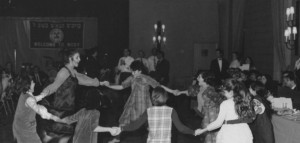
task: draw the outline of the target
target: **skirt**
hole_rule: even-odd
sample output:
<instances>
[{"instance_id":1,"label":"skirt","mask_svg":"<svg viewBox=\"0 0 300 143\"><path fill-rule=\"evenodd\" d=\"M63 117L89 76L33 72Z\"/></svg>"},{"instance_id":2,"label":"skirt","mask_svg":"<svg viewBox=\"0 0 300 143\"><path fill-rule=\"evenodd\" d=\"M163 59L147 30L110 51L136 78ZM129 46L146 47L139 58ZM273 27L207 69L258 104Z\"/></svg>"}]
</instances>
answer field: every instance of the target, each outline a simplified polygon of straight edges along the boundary
<instances>
[{"instance_id":1,"label":"skirt","mask_svg":"<svg viewBox=\"0 0 300 143\"><path fill-rule=\"evenodd\" d=\"M222 125L222 126L217 136L216 143L253 143L253 137L250 129L248 125L249 124L243 123L239 124L226 124Z\"/></svg>"}]
</instances>

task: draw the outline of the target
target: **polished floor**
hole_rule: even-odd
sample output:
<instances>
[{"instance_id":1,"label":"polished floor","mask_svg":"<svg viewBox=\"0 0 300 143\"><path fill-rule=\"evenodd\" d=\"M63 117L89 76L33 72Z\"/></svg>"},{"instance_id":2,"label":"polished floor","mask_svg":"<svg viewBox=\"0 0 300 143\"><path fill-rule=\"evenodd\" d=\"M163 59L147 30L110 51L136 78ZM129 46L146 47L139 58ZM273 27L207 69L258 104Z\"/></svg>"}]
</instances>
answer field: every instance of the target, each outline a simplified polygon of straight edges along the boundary
<instances>
[{"instance_id":1,"label":"polished floor","mask_svg":"<svg viewBox=\"0 0 300 143\"><path fill-rule=\"evenodd\" d=\"M201 123L201 118L200 117L195 115L195 114L190 108L190 98L185 96L181 96L171 99L171 104L178 113L179 117L184 124L192 129L194 129L199 128ZM2 112L1 110L0 119L0 142L3 143L17 143L13 140L12 129L13 113L9 113L9 115L4 114L3 110ZM128 132L124 133L121 137L121 143L146 143L147 131L142 128L138 130L133 132ZM203 142L203 137L199 136L196 137L191 135L185 135L180 133L179 134L175 128L172 133L173 138L172 139L172 143L199 143ZM112 119L106 118L104 118L109 116L106 116L112 113L110 109L106 108L101 110L100 125L105 126L110 126L108 121L110 120ZM113 138L107 133L99 133L98 135L98 139L99 139L98 143L106 143Z\"/></svg>"}]
</instances>

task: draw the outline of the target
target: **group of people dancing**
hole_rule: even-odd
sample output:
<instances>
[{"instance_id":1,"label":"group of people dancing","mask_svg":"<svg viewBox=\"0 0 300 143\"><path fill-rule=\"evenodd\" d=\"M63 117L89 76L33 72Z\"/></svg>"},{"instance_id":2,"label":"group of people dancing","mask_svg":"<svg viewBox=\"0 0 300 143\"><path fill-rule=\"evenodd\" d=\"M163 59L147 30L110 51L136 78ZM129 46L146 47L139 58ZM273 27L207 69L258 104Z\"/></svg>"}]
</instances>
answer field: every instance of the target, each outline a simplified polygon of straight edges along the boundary
<instances>
[{"instance_id":1,"label":"group of people dancing","mask_svg":"<svg viewBox=\"0 0 300 143\"><path fill-rule=\"evenodd\" d=\"M41 142L48 143L54 142L65 143L69 142L78 143L86 142L93 143L97 143L97 132L110 132L111 135L116 136L125 131L132 131L137 129L147 122L148 124L148 135L147 142L151 143L164 142L171 142L171 130L173 122L178 130L184 134L199 135L205 135L205 143L273 143L274 141L272 125L270 119L270 108L269 101L266 99L270 94L260 82L252 82L249 87L242 81L234 76L228 77L221 82L216 82L219 80L212 71L207 71L199 72L196 77L196 84L187 90L182 91L171 89L157 81L149 75L143 73L144 65L140 60L136 60L132 61L129 67L131 74L127 77L121 83L116 85L112 84L108 81L100 81L96 78L91 78L84 74L77 72L75 68L78 67L80 60L80 53L73 49L65 51L64 60L65 66L59 70L53 82L43 89L39 95L33 96L35 82L29 77L23 77L19 84L19 90L20 96L13 123L13 133L18 143L37 143ZM103 86L116 90L120 90L131 87L130 95L125 104L124 109L119 119L119 126L113 127L104 127L98 125L100 114L96 108L102 104L100 100L91 102L97 95L91 92L86 97L87 102L81 110L75 111L75 94L77 85L81 85L94 87ZM197 97L197 110L203 117L201 128L197 129L192 129L186 126L181 122L175 109L166 105L169 94L176 96L181 96L185 95ZM35 117L37 113L44 120L42 135L38 135L36 130L37 122ZM53 96L53 100L49 103L41 105L38 102L49 96ZM116 137L115 142L120 142L120 138Z\"/></svg>"}]
</instances>

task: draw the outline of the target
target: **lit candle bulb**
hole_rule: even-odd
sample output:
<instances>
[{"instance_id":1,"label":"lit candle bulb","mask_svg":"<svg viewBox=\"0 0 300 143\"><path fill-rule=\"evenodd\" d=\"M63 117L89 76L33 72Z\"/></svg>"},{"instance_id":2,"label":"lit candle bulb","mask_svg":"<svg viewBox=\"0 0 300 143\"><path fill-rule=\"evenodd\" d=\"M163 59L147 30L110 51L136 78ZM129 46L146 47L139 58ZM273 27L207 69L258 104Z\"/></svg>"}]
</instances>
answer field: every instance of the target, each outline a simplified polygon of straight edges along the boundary
<instances>
[{"instance_id":1,"label":"lit candle bulb","mask_svg":"<svg viewBox=\"0 0 300 143\"><path fill-rule=\"evenodd\" d=\"M285 38L286 43L288 40L288 30L286 29L284 34Z\"/></svg>"},{"instance_id":2,"label":"lit candle bulb","mask_svg":"<svg viewBox=\"0 0 300 143\"><path fill-rule=\"evenodd\" d=\"M161 40L161 36L158 36L158 40L160 43Z\"/></svg>"},{"instance_id":3,"label":"lit candle bulb","mask_svg":"<svg viewBox=\"0 0 300 143\"><path fill-rule=\"evenodd\" d=\"M155 24L154 26L155 32L157 29L157 24Z\"/></svg>"},{"instance_id":4,"label":"lit candle bulb","mask_svg":"<svg viewBox=\"0 0 300 143\"><path fill-rule=\"evenodd\" d=\"M287 21L289 21L289 17L291 12L290 9L291 8L288 8L286 9Z\"/></svg>"},{"instance_id":5,"label":"lit candle bulb","mask_svg":"<svg viewBox=\"0 0 300 143\"><path fill-rule=\"evenodd\" d=\"M295 27L293 27L293 34L294 40L296 40L297 28Z\"/></svg>"},{"instance_id":6,"label":"lit candle bulb","mask_svg":"<svg viewBox=\"0 0 300 143\"><path fill-rule=\"evenodd\" d=\"M156 41L156 37L154 35L153 37L153 43L157 42Z\"/></svg>"},{"instance_id":7,"label":"lit candle bulb","mask_svg":"<svg viewBox=\"0 0 300 143\"><path fill-rule=\"evenodd\" d=\"M293 20L294 11L294 7L290 7L290 10L291 20Z\"/></svg>"},{"instance_id":8,"label":"lit candle bulb","mask_svg":"<svg viewBox=\"0 0 300 143\"><path fill-rule=\"evenodd\" d=\"M162 28L163 33L165 29L165 25L163 23Z\"/></svg>"},{"instance_id":9,"label":"lit candle bulb","mask_svg":"<svg viewBox=\"0 0 300 143\"><path fill-rule=\"evenodd\" d=\"M163 37L163 41L165 44L166 41L166 37Z\"/></svg>"}]
</instances>

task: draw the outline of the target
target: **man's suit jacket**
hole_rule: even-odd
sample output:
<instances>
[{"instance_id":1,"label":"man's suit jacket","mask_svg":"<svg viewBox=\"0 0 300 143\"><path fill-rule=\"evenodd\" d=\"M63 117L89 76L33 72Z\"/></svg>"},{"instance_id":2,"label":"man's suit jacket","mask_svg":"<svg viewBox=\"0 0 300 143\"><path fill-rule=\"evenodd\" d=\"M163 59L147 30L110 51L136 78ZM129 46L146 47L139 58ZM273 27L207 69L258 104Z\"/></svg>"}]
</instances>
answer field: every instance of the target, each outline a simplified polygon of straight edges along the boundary
<instances>
[{"instance_id":1,"label":"man's suit jacket","mask_svg":"<svg viewBox=\"0 0 300 143\"><path fill-rule=\"evenodd\" d=\"M159 60L156 66L156 70L157 76L156 80L162 84L165 85L169 82L169 75L170 65L169 61L168 61L165 59L164 59L160 61Z\"/></svg>"},{"instance_id":2,"label":"man's suit jacket","mask_svg":"<svg viewBox=\"0 0 300 143\"><path fill-rule=\"evenodd\" d=\"M293 90L287 87L279 87L278 90L277 96L280 97L282 97L291 98L293 103L293 108L300 109L300 91Z\"/></svg>"},{"instance_id":3,"label":"man's suit jacket","mask_svg":"<svg viewBox=\"0 0 300 143\"><path fill-rule=\"evenodd\" d=\"M219 80L224 79L228 77L227 69L228 71L229 65L228 61L223 58L222 61L222 70L220 70L219 66L218 59L216 59L212 60L210 66L210 70L215 74L216 78L221 79Z\"/></svg>"}]
</instances>

